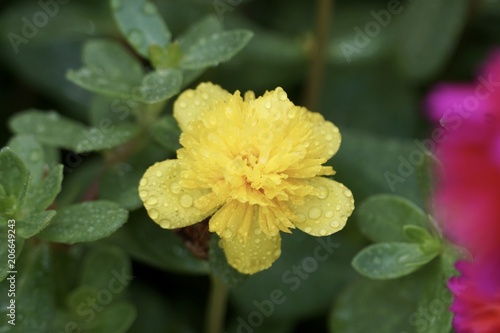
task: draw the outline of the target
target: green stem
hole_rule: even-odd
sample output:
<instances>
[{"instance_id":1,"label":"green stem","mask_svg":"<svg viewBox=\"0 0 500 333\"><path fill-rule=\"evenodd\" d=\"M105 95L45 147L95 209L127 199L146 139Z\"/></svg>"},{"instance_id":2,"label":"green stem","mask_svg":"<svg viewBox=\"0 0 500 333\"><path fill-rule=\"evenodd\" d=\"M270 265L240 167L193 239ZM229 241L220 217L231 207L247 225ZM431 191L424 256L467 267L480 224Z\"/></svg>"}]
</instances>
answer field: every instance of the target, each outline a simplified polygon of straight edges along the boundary
<instances>
[{"instance_id":1,"label":"green stem","mask_svg":"<svg viewBox=\"0 0 500 333\"><path fill-rule=\"evenodd\" d=\"M316 9L316 25L312 48L310 56L309 72L308 73L307 84L305 88L305 104L308 109L314 111L316 109L322 85L328 44L332 13L333 12L334 0L317 0Z\"/></svg>"},{"instance_id":2,"label":"green stem","mask_svg":"<svg viewBox=\"0 0 500 333\"><path fill-rule=\"evenodd\" d=\"M225 285L217 278L211 275L211 286L206 312L205 325L205 333L223 333L224 325L227 303L228 291Z\"/></svg>"}]
</instances>

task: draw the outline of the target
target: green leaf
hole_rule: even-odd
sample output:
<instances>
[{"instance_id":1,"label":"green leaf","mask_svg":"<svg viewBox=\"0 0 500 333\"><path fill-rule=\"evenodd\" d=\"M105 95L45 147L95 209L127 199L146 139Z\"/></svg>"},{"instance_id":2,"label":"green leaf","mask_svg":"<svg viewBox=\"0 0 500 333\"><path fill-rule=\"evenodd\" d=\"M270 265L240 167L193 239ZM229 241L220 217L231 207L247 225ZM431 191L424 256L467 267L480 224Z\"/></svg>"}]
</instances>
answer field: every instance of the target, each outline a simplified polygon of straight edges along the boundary
<instances>
[{"instance_id":1,"label":"green leaf","mask_svg":"<svg viewBox=\"0 0 500 333\"><path fill-rule=\"evenodd\" d=\"M146 75L142 81L139 91L140 95L139 100L147 104L154 104L165 100L179 93L182 83L182 72L175 69L167 69L163 70L157 70Z\"/></svg>"},{"instance_id":2,"label":"green leaf","mask_svg":"<svg viewBox=\"0 0 500 333\"><path fill-rule=\"evenodd\" d=\"M45 144L68 149L79 153L109 149L122 144L129 140L138 133L139 129L136 124L122 123L114 125L110 122L98 128L92 127L87 127L82 124L63 117L55 112L43 112L36 110L29 110L22 112L11 118L10 125L13 131L19 134L33 134L37 140Z\"/></svg>"},{"instance_id":3,"label":"green leaf","mask_svg":"<svg viewBox=\"0 0 500 333\"><path fill-rule=\"evenodd\" d=\"M68 154L65 161L66 163L66 173L60 194L57 196L55 204L59 208L69 205L75 202L83 201L87 201L95 196L95 190L93 190L96 181L104 168L104 162L101 156L91 158L73 154L74 155Z\"/></svg>"},{"instance_id":4,"label":"green leaf","mask_svg":"<svg viewBox=\"0 0 500 333\"><path fill-rule=\"evenodd\" d=\"M371 245L365 248L356 255L352 262L353 267L361 274L372 279L393 279L407 275L417 270L423 265L427 263L437 256L440 252L435 250L431 252L423 250L421 244L414 243L390 242L392 243L379 243Z\"/></svg>"},{"instance_id":5,"label":"green leaf","mask_svg":"<svg viewBox=\"0 0 500 333\"><path fill-rule=\"evenodd\" d=\"M177 42L172 42L167 48L163 48L159 46L155 45L151 46L149 50L149 56L151 63L154 68L158 70L167 69L177 68L179 64L182 54L179 43Z\"/></svg>"},{"instance_id":6,"label":"green leaf","mask_svg":"<svg viewBox=\"0 0 500 333\"><path fill-rule=\"evenodd\" d=\"M419 243L424 251L425 252L432 252L436 251L441 252L442 248L441 242L439 238L434 236L426 229L418 226L412 225L405 225L403 229L405 234L406 238L411 242Z\"/></svg>"},{"instance_id":7,"label":"green leaf","mask_svg":"<svg viewBox=\"0 0 500 333\"><path fill-rule=\"evenodd\" d=\"M109 236L119 228L126 222L128 216L128 212L116 203L103 200L87 202L72 205L60 209L50 225L39 234L40 237L50 241L73 244L79 242L91 242Z\"/></svg>"},{"instance_id":8,"label":"green leaf","mask_svg":"<svg viewBox=\"0 0 500 333\"><path fill-rule=\"evenodd\" d=\"M363 279L352 284L343 291L333 307L329 322L329 332L334 333L395 333L405 332L414 333L414 328L409 319L416 309L416 305L423 289L426 270L422 270L419 276L412 275L399 279L388 281L378 281Z\"/></svg>"},{"instance_id":9,"label":"green leaf","mask_svg":"<svg viewBox=\"0 0 500 333\"><path fill-rule=\"evenodd\" d=\"M151 128L152 135L154 140L162 146L170 151L175 151L181 147L179 140L181 132L176 120L171 115L167 115L159 120L160 121L155 122Z\"/></svg>"},{"instance_id":10,"label":"green leaf","mask_svg":"<svg viewBox=\"0 0 500 333\"><path fill-rule=\"evenodd\" d=\"M54 111L43 112L35 109L31 109L18 113L11 118L9 124L12 130L18 134L31 134L40 142L49 145L72 149L76 142L75 138L80 136L80 133L85 130L85 126L82 124L72 120L63 117Z\"/></svg>"},{"instance_id":11,"label":"green leaf","mask_svg":"<svg viewBox=\"0 0 500 333\"><path fill-rule=\"evenodd\" d=\"M57 165L51 169L47 176L38 184L30 187L27 195L27 199L23 207L23 212L32 212L34 213L43 211L51 205L61 190L63 178L63 165Z\"/></svg>"},{"instance_id":12,"label":"green leaf","mask_svg":"<svg viewBox=\"0 0 500 333\"><path fill-rule=\"evenodd\" d=\"M424 289L419 301L415 312L409 317L410 321L415 327L417 333L449 333L452 327L452 313L449 309L453 300L453 296L447 286L447 283L450 276L446 273L447 269L446 264L442 260L431 263L431 270L428 274L424 284Z\"/></svg>"},{"instance_id":13,"label":"green leaf","mask_svg":"<svg viewBox=\"0 0 500 333\"><path fill-rule=\"evenodd\" d=\"M202 38L192 45L186 52L180 64L182 69L189 69L189 70L205 68L211 66L215 66L222 62L228 61L244 48L253 36L253 33L247 30L234 30L230 31L223 31L214 33L208 37Z\"/></svg>"},{"instance_id":14,"label":"green leaf","mask_svg":"<svg viewBox=\"0 0 500 333\"><path fill-rule=\"evenodd\" d=\"M18 222L18 227L17 232L20 237L27 239L32 237L39 233L48 226L50 222L56 214L56 211L50 210L48 211L42 211L31 215L24 219Z\"/></svg>"},{"instance_id":15,"label":"green leaf","mask_svg":"<svg viewBox=\"0 0 500 333\"><path fill-rule=\"evenodd\" d=\"M406 225L413 225L425 228L428 224L428 218L422 210L410 201L402 197L393 195L382 194L372 196L363 202L356 211L358 224L362 233L375 242L392 241L402 241L406 240L403 228Z\"/></svg>"},{"instance_id":16,"label":"green leaf","mask_svg":"<svg viewBox=\"0 0 500 333\"><path fill-rule=\"evenodd\" d=\"M218 278L227 286L231 288L235 287L243 283L249 275L242 274L228 264L226 257L224 252L219 245L220 239L216 234L212 234L211 236L209 254L209 263L212 274Z\"/></svg>"},{"instance_id":17,"label":"green leaf","mask_svg":"<svg viewBox=\"0 0 500 333\"><path fill-rule=\"evenodd\" d=\"M110 290L115 295L121 293L127 286L132 279L131 270L131 264L129 258L124 251L117 247L106 245L108 246L99 246L92 249L87 255L83 264L83 269L81 277L81 285L92 288L97 292L100 290Z\"/></svg>"},{"instance_id":18,"label":"green leaf","mask_svg":"<svg viewBox=\"0 0 500 333\"><path fill-rule=\"evenodd\" d=\"M166 47L169 43L171 38L171 34L162 18L159 14L155 4L150 1L142 0L112 0L110 1L113 14L120 30L135 50L144 57L148 57L148 53L150 46L155 45Z\"/></svg>"},{"instance_id":19,"label":"green leaf","mask_svg":"<svg viewBox=\"0 0 500 333\"><path fill-rule=\"evenodd\" d=\"M84 67L77 70L69 70L67 73L67 78L74 83L86 89L96 93L117 97L125 97L130 95L133 88L137 86L144 74L141 64L119 43L109 40L91 40L85 43L83 50L83 59Z\"/></svg>"},{"instance_id":20,"label":"green leaf","mask_svg":"<svg viewBox=\"0 0 500 333\"><path fill-rule=\"evenodd\" d=\"M0 150L0 215L2 218L14 216L24 202L30 182L30 177L29 173L21 159L8 147Z\"/></svg>"},{"instance_id":21,"label":"green leaf","mask_svg":"<svg viewBox=\"0 0 500 333\"><path fill-rule=\"evenodd\" d=\"M135 306L129 302L123 301L115 304L112 304L107 307L100 313L95 322L92 326L92 333L126 333L133 323L136 317L137 313Z\"/></svg>"},{"instance_id":22,"label":"green leaf","mask_svg":"<svg viewBox=\"0 0 500 333\"><path fill-rule=\"evenodd\" d=\"M51 273L51 262L50 251L47 244L39 244L25 249L20 259L16 264L17 273L15 276L15 296L16 304L15 315L16 317L15 326L8 324L4 318L0 323L0 331L4 332L23 333L27 332L38 333L46 333L49 329L51 321L55 311L55 304L53 296L53 285ZM0 292L2 296L0 299L0 317L7 318L9 299L7 296L10 285L9 280L4 280L0 285Z\"/></svg>"},{"instance_id":23,"label":"green leaf","mask_svg":"<svg viewBox=\"0 0 500 333\"><path fill-rule=\"evenodd\" d=\"M400 34L396 49L399 63L403 72L412 79L425 80L434 76L443 68L454 52L467 22L469 4L468 0L423 0L409 3L401 17L399 29Z\"/></svg>"},{"instance_id":24,"label":"green leaf","mask_svg":"<svg viewBox=\"0 0 500 333\"><path fill-rule=\"evenodd\" d=\"M221 22L218 18L213 15L210 15L195 23L185 32L177 40L180 45L181 49L186 52L197 43L201 40L209 37L214 34L222 31L223 27Z\"/></svg>"},{"instance_id":25,"label":"green leaf","mask_svg":"<svg viewBox=\"0 0 500 333\"><path fill-rule=\"evenodd\" d=\"M154 222L149 219L144 210L141 210L131 213L128 223L104 241L120 246L135 259L162 269L170 271L192 274L204 274L208 272L208 266L206 262L195 257L190 253L178 235L172 231L163 229Z\"/></svg>"},{"instance_id":26,"label":"green leaf","mask_svg":"<svg viewBox=\"0 0 500 333\"><path fill-rule=\"evenodd\" d=\"M31 185L36 186L41 180L43 178L45 161L44 158L44 151L42 145L31 135L25 134L23 135L17 135L10 139L7 145L11 148L14 153L21 159L31 175Z\"/></svg>"},{"instance_id":27,"label":"green leaf","mask_svg":"<svg viewBox=\"0 0 500 333\"><path fill-rule=\"evenodd\" d=\"M140 129L136 124L126 123L121 123L114 125L110 120L109 125L101 128L88 128L84 130L78 135L75 143L72 148L75 152L80 153L105 150L124 144L137 135Z\"/></svg>"}]
</instances>

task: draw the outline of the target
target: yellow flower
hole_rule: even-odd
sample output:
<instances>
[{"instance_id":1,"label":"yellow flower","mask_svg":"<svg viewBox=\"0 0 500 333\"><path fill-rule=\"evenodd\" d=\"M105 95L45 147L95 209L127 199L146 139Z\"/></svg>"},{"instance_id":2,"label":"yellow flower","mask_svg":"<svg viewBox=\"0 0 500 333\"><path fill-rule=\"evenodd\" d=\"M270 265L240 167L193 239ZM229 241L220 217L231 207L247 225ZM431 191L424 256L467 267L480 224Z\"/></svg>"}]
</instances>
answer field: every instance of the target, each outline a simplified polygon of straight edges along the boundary
<instances>
[{"instance_id":1,"label":"yellow flower","mask_svg":"<svg viewBox=\"0 0 500 333\"><path fill-rule=\"evenodd\" d=\"M182 146L177 152L177 159L156 163L148 169L140 182L139 192L150 217L163 228L171 229L185 227L201 221L210 216L209 230L218 234L221 239L220 243L230 264L242 273L252 274L269 267L281 255L281 242L280 231L287 232L296 227L313 236L327 236L342 229L355 206L351 191L343 185L324 176L335 174L331 166L321 166L337 152L341 139L338 128L319 114L294 105L280 87L256 99L253 92L247 92L243 99L238 91L232 94L211 83L202 83L196 89L183 92L174 104L174 114L182 131L180 142Z\"/></svg>"}]
</instances>

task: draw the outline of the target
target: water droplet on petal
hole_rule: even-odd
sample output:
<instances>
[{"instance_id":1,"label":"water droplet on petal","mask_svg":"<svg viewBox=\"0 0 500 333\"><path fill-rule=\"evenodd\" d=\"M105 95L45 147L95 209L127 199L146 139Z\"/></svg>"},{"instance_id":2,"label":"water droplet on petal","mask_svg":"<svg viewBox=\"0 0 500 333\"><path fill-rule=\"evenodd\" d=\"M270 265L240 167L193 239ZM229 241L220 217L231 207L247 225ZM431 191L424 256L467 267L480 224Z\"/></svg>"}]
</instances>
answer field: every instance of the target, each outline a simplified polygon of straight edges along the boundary
<instances>
[{"instance_id":1,"label":"water droplet on petal","mask_svg":"<svg viewBox=\"0 0 500 333\"><path fill-rule=\"evenodd\" d=\"M181 102L178 104L180 108L186 108L187 107L187 103L185 102Z\"/></svg>"},{"instance_id":2,"label":"water droplet on petal","mask_svg":"<svg viewBox=\"0 0 500 333\"><path fill-rule=\"evenodd\" d=\"M324 199L328 197L328 189L324 186L320 186L322 187L318 188L317 197L320 199Z\"/></svg>"},{"instance_id":3,"label":"water droplet on petal","mask_svg":"<svg viewBox=\"0 0 500 333\"><path fill-rule=\"evenodd\" d=\"M330 134L329 134L325 136L325 140L328 141L332 141L333 140L333 136Z\"/></svg>"},{"instance_id":4,"label":"water droplet on petal","mask_svg":"<svg viewBox=\"0 0 500 333\"><path fill-rule=\"evenodd\" d=\"M232 231L230 229L226 229L223 233L223 237L226 238L231 238L233 235Z\"/></svg>"},{"instance_id":5,"label":"water droplet on petal","mask_svg":"<svg viewBox=\"0 0 500 333\"><path fill-rule=\"evenodd\" d=\"M152 196L148 198L147 203L149 205L156 205L158 203L158 199L156 197Z\"/></svg>"},{"instance_id":6,"label":"water droplet on petal","mask_svg":"<svg viewBox=\"0 0 500 333\"><path fill-rule=\"evenodd\" d=\"M285 101L287 98L287 93L285 91L281 91L278 93L278 97L281 101Z\"/></svg>"},{"instance_id":7,"label":"water droplet on petal","mask_svg":"<svg viewBox=\"0 0 500 333\"><path fill-rule=\"evenodd\" d=\"M177 182L175 182L170 185L170 190L173 194L177 194L180 193L181 189L181 187L179 183Z\"/></svg>"},{"instance_id":8,"label":"water droplet on petal","mask_svg":"<svg viewBox=\"0 0 500 333\"><path fill-rule=\"evenodd\" d=\"M303 230L307 233L311 233L312 232L312 228L311 227L307 227Z\"/></svg>"},{"instance_id":9,"label":"water droplet on petal","mask_svg":"<svg viewBox=\"0 0 500 333\"><path fill-rule=\"evenodd\" d=\"M306 220L306 216L303 214L299 214L301 213L297 214L297 221L300 222L305 222Z\"/></svg>"},{"instance_id":10,"label":"water droplet on petal","mask_svg":"<svg viewBox=\"0 0 500 333\"><path fill-rule=\"evenodd\" d=\"M152 209L148 211L149 214L152 219L157 219L159 215L159 213L156 209Z\"/></svg>"},{"instance_id":11,"label":"water droplet on petal","mask_svg":"<svg viewBox=\"0 0 500 333\"><path fill-rule=\"evenodd\" d=\"M334 212L332 211L328 211L325 213L325 217L328 218L330 218L334 216Z\"/></svg>"},{"instance_id":12,"label":"water droplet on petal","mask_svg":"<svg viewBox=\"0 0 500 333\"><path fill-rule=\"evenodd\" d=\"M157 171L156 171L155 175L158 177L162 177L163 176L163 172L159 170Z\"/></svg>"},{"instance_id":13,"label":"water droplet on petal","mask_svg":"<svg viewBox=\"0 0 500 333\"><path fill-rule=\"evenodd\" d=\"M145 190L141 190L140 192L139 190L139 196L144 199L145 198L147 197L149 192Z\"/></svg>"},{"instance_id":14,"label":"water droplet on petal","mask_svg":"<svg viewBox=\"0 0 500 333\"><path fill-rule=\"evenodd\" d=\"M327 234L326 230L322 229L319 231L319 233L321 236L325 236Z\"/></svg>"},{"instance_id":15,"label":"water droplet on petal","mask_svg":"<svg viewBox=\"0 0 500 333\"><path fill-rule=\"evenodd\" d=\"M259 238L255 238L254 241L255 243L259 244L261 241L261 239Z\"/></svg>"},{"instance_id":16,"label":"water droplet on petal","mask_svg":"<svg viewBox=\"0 0 500 333\"><path fill-rule=\"evenodd\" d=\"M350 197L352 196L352 192L350 190L346 189L347 190L343 190L345 191L343 192L346 197Z\"/></svg>"},{"instance_id":17,"label":"water droplet on petal","mask_svg":"<svg viewBox=\"0 0 500 333\"><path fill-rule=\"evenodd\" d=\"M266 102L264 106L266 107L264 108L270 109L272 106L271 102L269 101L267 102Z\"/></svg>"},{"instance_id":18,"label":"water droplet on petal","mask_svg":"<svg viewBox=\"0 0 500 333\"><path fill-rule=\"evenodd\" d=\"M340 222L333 220L335 221L331 221L330 224L330 226L334 228L338 228L340 224L338 223Z\"/></svg>"},{"instance_id":19,"label":"water droplet on petal","mask_svg":"<svg viewBox=\"0 0 500 333\"><path fill-rule=\"evenodd\" d=\"M148 183L148 179L146 178L142 178L140 181L139 185L142 186L146 186Z\"/></svg>"},{"instance_id":20,"label":"water droplet on petal","mask_svg":"<svg viewBox=\"0 0 500 333\"><path fill-rule=\"evenodd\" d=\"M319 208L315 207L314 207L310 209L308 214L309 218L314 219L319 219L317 218L321 217L322 212Z\"/></svg>"},{"instance_id":21,"label":"water droplet on petal","mask_svg":"<svg viewBox=\"0 0 500 333\"><path fill-rule=\"evenodd\" d=\"M164 219L165 220L162 220L158 223L164 228L170 228L171 225L169 221Z\"/></svg>"},{"instance_id":22,"label":"water droplet on petal","mask_svg":"<svg viewBox=\"0 0 500 333\"><path fill-rule=\"evenodd\" d=\"M262 233L261 229L257 228L258 229L254 229L254 234L259 235Z\"/></svg>"},{"instance_id":23,"label":"water droplet on petal","mask_svg":"<svg viewBox=\"0 0 500 333\"><path fill-rule=\"evenodd\" d=\"M179 201L180 205L185 208L188 208L192 206L193 204L193 199L191 195L187 194L183 194L180 198Z\"/></svg>"},{"instance_id":24,"label":"water droplet on petal","mask_svg":"<svg viewBox=\"0 0 500 333\"><path fill-rule=\"evenodd\" d=\"M340 205L336 205L335 209L338 211L342 210L341 209L341 206Z\"/></svg>"}]
</instances>

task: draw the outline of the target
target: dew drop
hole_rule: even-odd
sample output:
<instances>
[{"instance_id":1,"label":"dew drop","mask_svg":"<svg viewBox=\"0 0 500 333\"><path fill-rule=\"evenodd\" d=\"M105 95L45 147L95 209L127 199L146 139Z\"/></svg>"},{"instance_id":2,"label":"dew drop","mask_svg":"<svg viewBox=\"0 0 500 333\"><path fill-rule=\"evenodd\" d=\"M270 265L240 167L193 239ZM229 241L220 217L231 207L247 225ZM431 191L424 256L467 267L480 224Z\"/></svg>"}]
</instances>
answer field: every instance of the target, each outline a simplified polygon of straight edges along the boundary
<instances>
[{"instance_id":1,"label":"dew drop","mask_svg":"<svg viewBox=\"0 0 500 333\"><path fill-rule=\"evenodd\" d=\"M352 197L352 192L350 190L346 189L347 190L343 190L345 191L343 192L346 197Z\"/></svg>"},{"instance_id":2,"label":"dew drop","mask_svg":"<svg viewBox=\"0 0 500 333\"><path fill-rule=\"evenodd\" d=\"M325 136L325 140L328 141L332 141L333 140L333 136L329 134Z\"/></svg>"},{"instance_id":3,"label":"dew drop","mask_svg":"<svg viewBox=\"0 0 500 333\"><path fill-rule=\"evenodd\" d=\"M299 222L305 222L306 220L306 216L303 214L300 213L296 215L298 223Z\"/></svg>"},{"instance_id":4,"label":"dew drop","mask_svg":"<svg viewBox=\"0 0 500 333\"><path fill-rule=\"evenodd\" d=\"M40 155L36 152L32 152L29 157L31 161L36 161L40 159Z\"/></svg>"},{"instance_id":5,"label":"dew drop","mask_svg":"<svg viewBox=\"0 0 500 333\"><path fill-rule=\"evenodd\" d=\"M334 212L332 211L328 211L325 213L325 217L328 218L330 218L334 216Z\"/></svg>"},{"instance_id":6,"label":"dew drop","mask_svg":"<svg viewBox=\"0 0 500 333\"><path fill-rule=\"evenodd\" d=\"M341 206L340 205L336 205L335 209L338 211L342 210L341 209Z\"/></svg>"},{"instance_id":7,"label":"dew drop","mask_svg":"<svg viewBox=\"0 0 500 333\"><path fill-rule=\"evenodd\" d=\"M193 204L193 199L191 195L187 194L183 194L180 198L179 201L180 205L185 208L188 208L192 206Z\"/></svg>"},{"instance_id":8,"label":"dew drop","mask_svg":"<svg viewBox=\"0 0 500 333\"><path fill-rule=\"evenodd\" d=\"M145 190L141 190L140 192L139 190L139 196L144 199L145 198L147 197L149 192Z\"/></svg>"},{"instance_id":9,"label":"dew drop","mask_svg":"<svg viewBox=\"0 0 500 333\"><path fill-rule=\"evenodd\" d=\"M312 229L311 227L307 227L303 230L307 233L311 233Z\"/></svg>"},{"instance_id":10,"label":"dew drop","mask_svg":"<svg viewBox=\"0 0 500 333\"><path fill-rule=\"evenodd\" d=\"M325 236L327 234L326 230L322 229L319 231L319 233L321 236Z\"/></svg>"},{"instance_id":11,"label":"dew drop","mask_svg":"<svg viewBox=\"0 0 500 333\"><path fill-rule=\"evenodd\" d=\"M148 198L147 203L149 205L156 205L158 203L158 199L156 197L152 196Z\"/></svg>"},{"instance_id":12,"label":"dew drop","mask_svg":"<svg viewBox=\"0 0 500 333\"><path fill-rule=\"evenodd\" d=\"M148 183L148 179L146 178L142 178L140 181L139 185L142 186L146 186Z\"/></svg>"},{"instance_id":13,"label":"dew drop","mask_svg":"<svg viewBox=\"0 0 500 333\"><path fill-rule=\"evenodd\" d=\"M180 193L181 189L181 187L179 183L177 182L175 182L170 185L170 190L173 194L177 194Z\"/></svg>"},{"instance_id":14,"label":"dew drop","mask_svg":"<svg viewBox=\"0 0 500 333\"><path fill-rule=\"evenodd\" d=\"M340 224L338 223L340 222L333 220L335 221L331 221L330 224L330 226L334 228L338 228Z\"/></svg>"},{"instance_id":15,"label":"dew drop","mask_svg":"<svg viewBox=\"0 0 500 333\"><path fill-rule=\"evenodd\" d=\"M269 102L266 102L264 106L266 107L264 108L270 109L272 105L271 102L267 101Z\"/></svg>"},{"instance_id":16,"label":"dew drop","mask_svg":"<svg viewBox=\"0 0 500 333\"><path fill-rule=\"evenodd\" d=\"M255 238L254 241L257 245L258 244L261 242L261 239L259 238Z\"/></svg>"},{"instance_id":17,"label":"dew drop","mask_svg":"<svg viewBox=\"0 0 500 333\"><path fill-rule=\"evenodd\" d=\"M326 187L322 186L318 189L317 197L320 199L323 199L327 198L328 194L328 189Z\"/></svg>"},{"instance_id":18,"label":"dew drop","mask_svg":"<svg viewBox=\"0 0 500 333\"><path fill-rule=\"evenodd\" d=\"M92 226L91 226L86 230L90 233L94 231L94 227Z\"/></svg>"},{"instance_id":19,"label":"dew drop","mask_svg":"<svg viewBox=\"0 0 500 333\"><path fill-rule=\"evenodd\" d=\"M380 258L379 257L375 257L373 260L373 263L376 265L380 265L382 262Z\"/></svg>"},{"instance_id":20,"label":"dew drop","mask_svg":"<svg viewBox=\"0 0 500 333\"><path fill-rule=\"evenodd\" d=\"M136 47L141 47L144 42L144 38L143 33L137 30L131 30L128 34L128 38L131 44L135 46Z\"/></svg>"},{"instance_id":21,"label":"dew drop","mask_svg":"<svg viewBox=\"0 0 500 333\"><path fill-rule=\"evenodd\" d=\"M254 234L259 235L262 233L261 229L257 228L258 229L254 229Z\"/></svg>"},{"instance_id":22,"label":"dew drop","mask_svg":"<svg viewBox=\"0 0 500 333\"><path fill-rule=\"evenodd\" d=\"M162 177L163 176L163 172L159 170L158 171L157 170L155 174L156 176L157 177Z\"/></svg>"},{"instance_id":23,"label":"dew drop","mask_svg":"<svg viewBox=\"0 0 500 333\"><path fill-rule=\"evenodd\" d=\"M112 0L111 2L111 6L114 11L116 11L120 9L121 9L121 8L123 4L122 0Z\"/></svg>"},{"instance_id":24,"label":"dew drop","mask_svg":"<svg viewBox=\"0 0 500 333\"><path fill-rule=\"evenodd\" d=\"M143 7L143 11L145 14L150 15L156 14L157 11L155 5L149 2L146 2Z\"/></svg>"},{"instance_id":25,"label":"dew drop","mask_svg":"<svg viewBox=\"0 0 500 333\"><path fill-rule=\"evenodd\" d=\"M197 99L196 98L194 102L195 106L200 106L201 105L201 101Z\"/></svg>"},{"instance_id":26,"label":"dew drop","mask_svg":"<svg viewBox=\"0 0 500 333\"><path fill-rule=\"evenodd\" d=\"M308 213L309 218L313 219L317 219L322 216L321 215L322 213L320 209L316 207L314 207L310 209Z\"/></svg>"},{"instance_id":27,"label":"dew drop","mask_svg":"<svg viewBox=\"0 0 500 333\"><path fill-rule=\"evenodd\" d=\"M180 108L186 108L187 107L187 103L185 102L181 102L178 104Z\"/></svg>"},{"instance_id":28,"label":"dew drop","mask_svg":"<svg viewBox=\"0 0 500 333\"><path fill-rule=\"evenodd\" d=\"M232 231L230 229L226 229L223 233L223 237L226 238L231 238L233 235Z\"/></svg>"},{"instance_id":29,"label":"dew drop","mask_svg":"<svg viewBox=\"0 0 500 333\"><path fill-rule=\"evenodd\" d=\"M297 113L297 109L295 108L291 108L288 112L288 118L292 119L296 117L298 112Z\"/></svg>"},{"instance_id":30,"label":"dew drop","mask_svg":"<svg viewBox=\"0 0 500 333\"><path fill-rule=\"evenodd\" d=\"M209 98L208 94L207 93L203 93L201 97L205 100L208 100Z\"/></svg>"},{"instance_id":31,"label":"dew drop","mask_svg":"<svg viewBox=\"0 0 500 333\"><path fill-rule=\"evenodd\" d=\"M156 209L152 209L148 211L151 218L154 219L158 218L159 214L159 213Z\"/></svg>"},{"instance_id":32,"label":"dew drop","mask_svg":"<svg viewBox=\"0 0 500 333\"><path fill-rule=\"evenodd\" d=\"M281 101L285 101L287 98L287 93L285 91L281 91L278 93L278 97Z\"/></svg>"},{"instance_id":33,"label":"dew drop","mask_svg":"<svg viewBox=\"0 0 500 333\"><path fill-rule=\"evenodd\" d=\"M169 221L164 219L165 220L162 220L158 223L164 228L170 228L171 225Z\"/></svg>"}]
</instances>

